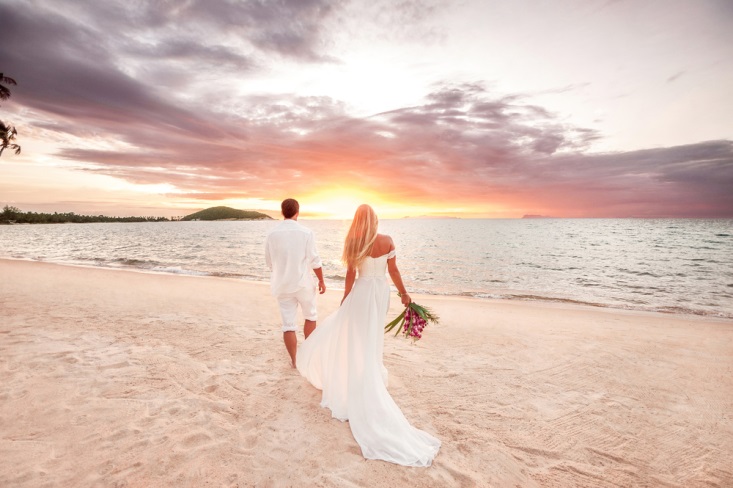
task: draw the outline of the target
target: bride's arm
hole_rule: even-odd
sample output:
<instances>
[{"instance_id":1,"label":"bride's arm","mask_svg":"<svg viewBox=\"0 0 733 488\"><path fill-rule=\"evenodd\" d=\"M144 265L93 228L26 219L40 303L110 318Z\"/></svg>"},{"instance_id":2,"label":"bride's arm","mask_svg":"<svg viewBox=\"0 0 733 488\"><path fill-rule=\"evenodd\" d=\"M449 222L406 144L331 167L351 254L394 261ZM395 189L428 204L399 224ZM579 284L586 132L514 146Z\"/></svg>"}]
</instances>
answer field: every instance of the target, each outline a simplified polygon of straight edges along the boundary
<instances>
[{"instance_id":1,"label":"bride's arm","mask_svg":"<svg viewBox=\"0 0 733 488\"><path fill-rule=\"evenodd\" d=\"M406 306L412 301L402 281L401 275L396 263L396 257L387 260L389 274L394 284L398 291L398 295L400 296L402 304Z\"/></svg>"},{"instance_id":2,"label":"bride's arm","mask_svg":"<svg viewBox=\"0 0 733 488\"><path fill-rule=\"evenodd\" d=\"M352 289L355 279L356 275L356 269L348 267L347 272L346 271L345 286L344 295L341 302L342 304Z\"/></svg>"}]
</instances>

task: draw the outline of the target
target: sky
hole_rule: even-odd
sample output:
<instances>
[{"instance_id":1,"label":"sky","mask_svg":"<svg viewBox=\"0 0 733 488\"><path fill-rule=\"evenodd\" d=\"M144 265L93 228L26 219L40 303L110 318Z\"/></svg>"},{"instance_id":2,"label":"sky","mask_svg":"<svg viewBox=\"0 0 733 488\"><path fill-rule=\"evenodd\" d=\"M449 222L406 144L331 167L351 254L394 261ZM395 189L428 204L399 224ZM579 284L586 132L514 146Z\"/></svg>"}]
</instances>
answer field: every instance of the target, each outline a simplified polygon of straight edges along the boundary
<instances>
[{"instance_id":1,"label":"sky","mask_svg":"<svg viewBox=\"0 0 733 488\"><path fill-rule=\"evenodd\" d=\"M173 217L220 205L278 214L282 198L299 199L303 218L350 218L359 203L370 203L382 218L437 216L471 218L518 218L528 214L558 217L733 217L733 3L729 0L413 0L328 1L324 0L0 0L0 72L16 80L10 100L0 103L0 119L17 127L21 155L6 151L0 158L0 205L12 205L25 211Z\"/></svg>"}]
</instances>

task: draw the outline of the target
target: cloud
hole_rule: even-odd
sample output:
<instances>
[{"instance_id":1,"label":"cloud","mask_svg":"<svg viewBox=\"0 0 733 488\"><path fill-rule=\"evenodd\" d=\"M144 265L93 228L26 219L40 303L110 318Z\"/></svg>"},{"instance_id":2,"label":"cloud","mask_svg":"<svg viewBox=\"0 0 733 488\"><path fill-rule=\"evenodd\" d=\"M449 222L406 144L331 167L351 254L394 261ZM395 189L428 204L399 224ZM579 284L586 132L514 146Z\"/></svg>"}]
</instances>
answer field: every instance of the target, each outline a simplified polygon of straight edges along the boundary
<instances>
[{"instance_id":1,"label":"cloud","mask_svg":"<svg viewBox=\"0 0 733 488\"><path fill-rule=\"evenodd\" d=\"M204 104L217 97L210 93L231 88L224 80L246 77L266 69L270 58L276 55L302 62L318 62L333 60L323 51L322 26L339 3L316 0L286 0L275 2L252 1L234 2L219 0L172 2L147 1L134 3L60 0L56 2L0 3L0 58L7 73L12 73L21 82L16 98L24 97L23 103L53 114L68 116L75 115L68 107L77 106L77 114L91 104L116 111L151 115L156 113L175 114L182 98L190 110L198 109L197 102Z\"/></svg>"},{"instance_id":2,"label":"cloud","mask_svg":"<svg viewBox=\"0 0 733 488\"><path fill-rule=\"evenodd\" d=\"M725 140L620 153L598 154L589 152L592 142L602 136L593 130L566 124L549 110L532 102L531 95L497 96L480 83L437 84L421 103L365 117L354 117L340 100L284 94L233 95L230 87L219 82L235 72L245 78L267 69L268 56L276 55L299 62L322 62L331 60L323 46L328 22L342 6L341 2L293 1L275 2L144 2L135 5L106 2L43 2L0 4L0 55L5 73L19 81L12 100L34 113L25 120L57 139L59 156L83 170L142 184L171 184L175 189L169 197L212 201L233 198L277 199L282 195L322 189L356 187L381 194L386 199L469 208L502 208L515 214L534 213L562 216L733 216L733 142ZM103 147L68 143L93 134ZM406 6L397 17L422 15Z\"/></svg>"},{"instance_id":3,"label":"cloud","mask_svg":"<svg viewBox=\"0 0 733 488\"><path fill-rule=\"evenodd\" d=\"M357 36L364 39L385 40L396 43L417 42L423 46L439 43L445 40L447 36L439 21L456 3L451 0L370 0L368 1L351 1L338 3L340 8L334 12L335 21L352 36Z\"/></svg>"},{"instance_id":4,"label":"cloud","mask_svg":"<svg viewBox=\"0 0 733 488\"><path fill-rule=\"evenodd\" d=\"M546 111L522 102L520 98L493 98L476 84L446 88L430 94L422 105L361 118L348 117L340 105L324 97L256 98L256 103L266 107L245 121L249 128L247 138L232 134L228 137L189 144L171 134L163 138L158 135L146 146L155 150L145 154L67 149L61 154L69 159L94 163L95 171L143 184L170 183L181 190L179 196L203 199L244 197L265 199L303 190L303 183L316 188L355 186L382 194L385 198L427 203L439 201L488 206L497 204L564 216L721 216L733 214L733 199L727 190L733 185L733 144L729 141L713 141L690 145L610 154L586 154L587 142L599 136L593 131L561 125Z\"/></svg>"}]
</instances>

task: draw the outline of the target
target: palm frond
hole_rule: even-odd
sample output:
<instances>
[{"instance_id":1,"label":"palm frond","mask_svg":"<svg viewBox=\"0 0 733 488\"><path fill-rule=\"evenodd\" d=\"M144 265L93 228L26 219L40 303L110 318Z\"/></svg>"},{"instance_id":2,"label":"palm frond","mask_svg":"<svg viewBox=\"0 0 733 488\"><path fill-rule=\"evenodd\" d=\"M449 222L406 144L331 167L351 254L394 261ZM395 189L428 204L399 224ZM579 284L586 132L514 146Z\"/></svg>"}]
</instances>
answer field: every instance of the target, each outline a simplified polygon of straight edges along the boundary
<instances>
[{"instance_id":1,"label":"palm frond","mask_svg":"<svg viewBox=\"0 0 733 488\"><path fill-rule=\"evenodd\" d=\"M0 73L0 100L8 100L11 94L10 89L1 84L12 85L17 85L16 81L10 77L6 77L3 73Z\"/></svg>"},{"instance_id":2,"label":"palm frond","mask_svg":"<svg viewBox=\"0 0 733 488\"><path fill-rule=\"evenodd\" d=\"M17 82L12 78L4 76L4 73L0 73L0 83L4 83L10 85L17 85Z\"/></svg>"}]
</instances>

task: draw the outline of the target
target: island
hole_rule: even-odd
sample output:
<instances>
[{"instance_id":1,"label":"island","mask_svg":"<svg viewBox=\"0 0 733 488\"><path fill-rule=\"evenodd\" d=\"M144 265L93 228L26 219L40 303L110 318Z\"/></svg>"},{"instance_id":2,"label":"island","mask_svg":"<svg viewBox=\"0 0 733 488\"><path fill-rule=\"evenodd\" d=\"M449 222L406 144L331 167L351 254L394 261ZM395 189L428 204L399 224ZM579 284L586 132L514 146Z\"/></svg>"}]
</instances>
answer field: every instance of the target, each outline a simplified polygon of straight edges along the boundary
<instances>
[{"instance_id":1,"label":"island","mask_svg":"<svg viewBox=\"0 0 733 488\"><path fill-rule=\"evenodd\" d=\"M272 220L272 217L266 214L260 212L248 210L239 210L224 206L218 206L199 211L181 218L180 220L187 221L192 221L196 220L205 221L232 220Z\"/></svg>"}]
</instances>

